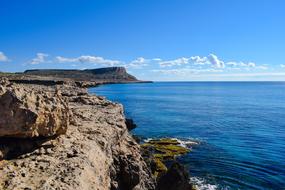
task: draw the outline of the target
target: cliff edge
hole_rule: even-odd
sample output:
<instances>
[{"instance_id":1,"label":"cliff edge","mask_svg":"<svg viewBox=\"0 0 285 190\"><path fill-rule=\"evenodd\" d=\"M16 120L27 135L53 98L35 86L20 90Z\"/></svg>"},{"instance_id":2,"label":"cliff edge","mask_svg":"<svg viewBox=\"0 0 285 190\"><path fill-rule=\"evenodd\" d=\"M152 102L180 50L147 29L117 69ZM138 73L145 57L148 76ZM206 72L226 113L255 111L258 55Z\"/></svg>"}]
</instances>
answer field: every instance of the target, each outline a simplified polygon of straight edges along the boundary
<instances>
[{"instance_id":1,"label":"cliff edge","mask_svg":"<svg viewBox=\"0 0 285 190\"><path fill-rule=\"evenodd\" d=\"M0 113L6 120L1 120L0 127L0 189L18 190L22 189L29 190L63 189L102 190L110 190L155 189L155 181L149 169L141 155L139 146L128 131L122 105L111 102L102 97L89 95L86 89L77 87L73 85L58 85L50 86L30 84L15 84L5 80L1 80L0 91L0 108L5 110ZM62 125L62 118L66 121ZM13 123L13 117L17 122Z\"/></svg>"}]
</instances>

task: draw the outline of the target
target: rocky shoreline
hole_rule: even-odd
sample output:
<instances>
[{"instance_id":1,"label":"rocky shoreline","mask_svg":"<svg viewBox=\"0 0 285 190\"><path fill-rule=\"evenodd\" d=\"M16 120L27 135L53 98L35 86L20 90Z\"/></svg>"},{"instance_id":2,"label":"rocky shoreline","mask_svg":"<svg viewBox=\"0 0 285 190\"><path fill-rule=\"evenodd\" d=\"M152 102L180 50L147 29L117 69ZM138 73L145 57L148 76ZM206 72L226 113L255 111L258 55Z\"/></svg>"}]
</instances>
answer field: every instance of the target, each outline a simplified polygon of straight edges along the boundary
<instances>
[{"instance_id":1,"label":"rocky shoreline","mask_svg":"<svg viewBox=\"0 0 285 190\"><path fill-rule=\"evenodd\" d=\"M192 189L188 181L188 175L180 164L174 164L160 178L156 178L146 160L142 155L141 147L128 131L135 125L125 118L122 105L109 101L102 97L88 94L86 85L79 85L75 83L34 84L1 79L0 96L0 189L22 189L26 190L43 189L78 189L87 190L91 189L102 190L131 190L148 189L171 190L171 184L176 190Z\"/></svg>"}]
</instances>

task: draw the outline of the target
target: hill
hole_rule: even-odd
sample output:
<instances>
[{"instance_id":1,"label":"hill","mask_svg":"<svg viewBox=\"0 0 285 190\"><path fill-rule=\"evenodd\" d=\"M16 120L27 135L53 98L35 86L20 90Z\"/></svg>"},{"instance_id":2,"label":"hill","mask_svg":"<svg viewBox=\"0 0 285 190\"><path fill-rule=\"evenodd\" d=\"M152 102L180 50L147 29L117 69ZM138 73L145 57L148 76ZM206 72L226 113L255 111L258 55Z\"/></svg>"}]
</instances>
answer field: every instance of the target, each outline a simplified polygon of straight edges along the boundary
<instances>
[{"instance_id":1,"label":"hill","mask_svg":"<svg viewBox=\"0 0 285 190\"><path fill-rule=\"evenodd\" d=\"M108 67L106 68L93 69L79 70L59 70L55 69L33 70L28 70L23 73L25 75L39 76L46 77L61 78L68 79L72 79L80 81L87 81L108 82L134 82L139 81L137 78L127 73L126 69L123 67Z\"/></svg>"}]
</instances>

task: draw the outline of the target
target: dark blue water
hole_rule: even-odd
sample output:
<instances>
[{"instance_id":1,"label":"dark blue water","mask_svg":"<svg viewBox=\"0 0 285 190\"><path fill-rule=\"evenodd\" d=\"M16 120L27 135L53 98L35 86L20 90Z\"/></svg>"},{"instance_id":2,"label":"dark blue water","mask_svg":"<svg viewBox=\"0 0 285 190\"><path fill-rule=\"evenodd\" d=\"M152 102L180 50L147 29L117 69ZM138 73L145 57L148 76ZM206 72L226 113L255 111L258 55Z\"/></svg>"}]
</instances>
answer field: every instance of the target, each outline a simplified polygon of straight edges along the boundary
<instances>
[{"instance_id":1,"label":"dark blue water","mask_svg":"<svg viewBox=\"0 0 285 190\"><path fill-rule=\"evenodd\" d=\"M125 84L105 85L89 90L94 93L105 96L109 99L123 104L127 116L134 119L138 126L133 132L146 138L155 137L173 137L197 141L199 145L194 146L189 154L181 157L180 161L187 165L193 180L200 184L200 189L285 189L285 82L280 82L175 82L169 83Z\"/></svg>"}]
</instances>

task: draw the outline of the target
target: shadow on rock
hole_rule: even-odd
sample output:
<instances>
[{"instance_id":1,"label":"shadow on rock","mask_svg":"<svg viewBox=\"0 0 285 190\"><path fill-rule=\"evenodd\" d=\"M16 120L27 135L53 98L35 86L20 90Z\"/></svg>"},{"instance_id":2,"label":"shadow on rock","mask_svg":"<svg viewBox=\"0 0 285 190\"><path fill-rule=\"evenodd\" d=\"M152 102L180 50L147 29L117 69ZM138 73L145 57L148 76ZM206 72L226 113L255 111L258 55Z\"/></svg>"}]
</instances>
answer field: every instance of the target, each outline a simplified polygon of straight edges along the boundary
<instances>
[{"instance_id":1,"label":"shadow on rock","mask_svg":"<svg viewBox=\"0 0 285 190\"><path fill-rule=\"evenodd\" d=\"M33 152L41 147L45 148L43 149L51 148L54 146L53 145L49 143L45 143L51 140L56 138L58 136L53 136L51 137L42 137L32 138L22 139L18 138L4 137L0 138L0 160L4 160L2 159L9 160L14 159L26 154Z\"/></svg>"}]
</instances>

